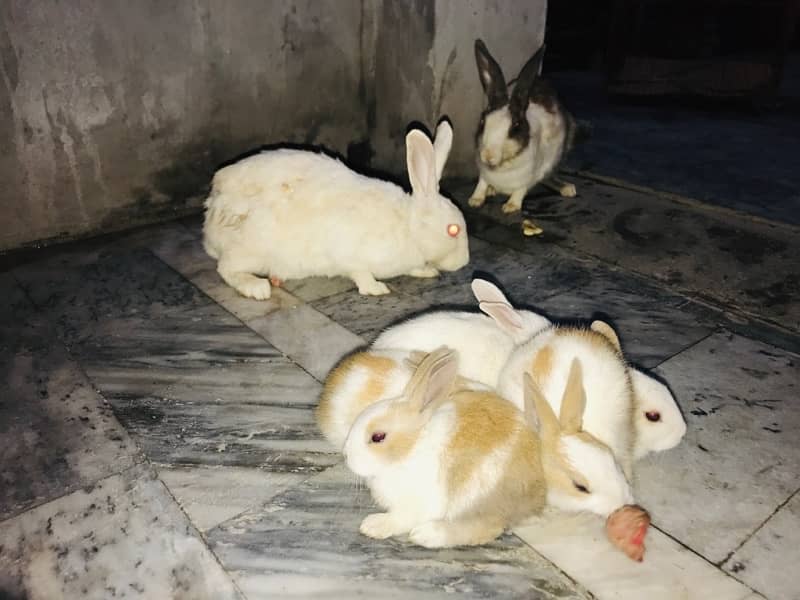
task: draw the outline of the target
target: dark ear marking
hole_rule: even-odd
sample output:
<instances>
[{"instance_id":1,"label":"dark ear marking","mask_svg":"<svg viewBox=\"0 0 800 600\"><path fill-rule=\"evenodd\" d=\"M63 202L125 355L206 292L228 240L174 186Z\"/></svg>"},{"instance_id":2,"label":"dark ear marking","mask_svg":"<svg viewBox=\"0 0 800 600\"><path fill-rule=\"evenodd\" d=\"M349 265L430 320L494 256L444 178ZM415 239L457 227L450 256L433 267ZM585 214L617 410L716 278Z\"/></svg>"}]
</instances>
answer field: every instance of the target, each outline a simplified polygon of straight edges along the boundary
<instances>
[{"instance_id":1,"label":"dark ear marking","mask_svg":"<svg viewBox=\"0 0 800 600\"><path fill-rule=\"evenodd\" d=\"M542 44L538 51L530 58L522 68L517 78L511 99L524 106L527 107L529 95L534 82L538 78L546 46Z\"/></svg>"},{"instance_id":2,"label":"dark ear marking","mask_svg":"<svg viewBox=\"0 0 800 600\"><path fill-rule=\"evenodd\" d=\"M475 52L476 62L481 82L488 99L490 111L496 109L504 105L508 102L508 93L506 83L502 71L500 67L490 54L487 47L481 39L475 40Z\"/></svg>"}]
</instances>

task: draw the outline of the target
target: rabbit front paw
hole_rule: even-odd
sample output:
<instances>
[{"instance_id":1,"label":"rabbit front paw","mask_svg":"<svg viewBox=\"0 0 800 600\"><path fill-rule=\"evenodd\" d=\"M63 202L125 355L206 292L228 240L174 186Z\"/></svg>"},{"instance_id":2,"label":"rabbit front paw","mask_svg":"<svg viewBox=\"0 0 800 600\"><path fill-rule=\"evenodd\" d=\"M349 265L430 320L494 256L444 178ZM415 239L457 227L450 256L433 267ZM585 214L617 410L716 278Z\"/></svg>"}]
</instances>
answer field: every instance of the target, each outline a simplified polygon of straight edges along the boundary
<instances>
[{"instance_id":1,"label":"rabbit front paw","mask_svg":"<svg viewBox=\"0 0 800 600\"><path fill-rule=\"evenodd\" d=\"M376 539L384 539L398 534L403 533L407 530L396 518L392 513L376 513L367 516L362 522L359 530L364 535Z\"/></svg>"}]
</instances>

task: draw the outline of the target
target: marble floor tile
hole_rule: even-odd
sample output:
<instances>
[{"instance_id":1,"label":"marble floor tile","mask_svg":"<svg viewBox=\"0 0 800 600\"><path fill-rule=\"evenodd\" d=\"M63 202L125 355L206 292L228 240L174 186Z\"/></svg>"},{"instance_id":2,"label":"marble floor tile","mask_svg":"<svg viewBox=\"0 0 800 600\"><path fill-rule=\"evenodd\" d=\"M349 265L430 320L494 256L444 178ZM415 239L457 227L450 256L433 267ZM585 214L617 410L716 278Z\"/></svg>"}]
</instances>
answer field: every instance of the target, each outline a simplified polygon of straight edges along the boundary
<instances>
[{"instance_id":1,"label":"marble floor tile","mask_svg":"<svg viewBox=\"0 0 800 600\"><path fill-rule=\"evenodd\" d=\"M322 382L330 370L342 357L357 348L364 345L364 339L353 333L307 304L303 304L275 312L266 316L248 321L247 325L318 380Z\"/></svg>"},{"instance_id":2,"label":"marble floor tile","mask_svg":"<svg viewBox=\"0 0 800 600\"><path fill-rule=\"evenodd\" d=\"M168 598L178 600L218 600L242 598L237 590L162 484L145 469L135 468L99 481L92 485L0 523L0 596L6 598L25 598L29 600L48 600L58 598L84 598L94 600L107 600L111 598Z\"/></svg>"},{"instance_id":3,"label":"marble floor tile","mask_svg":"<svg viewBox=\"0 0 800 600\"><path fill-rule=\"evenodd\" d=\"M639 278L620 271L611 271L595 266L586 283L570 291L552 296L535 306L555 319L587 319L601 318L610 322L618 332L626 357L632 362L647 368L651 368L709 335L715 327L713 323L684 309L685 299L650 284Z\"/></svg>"},{"instance_id":4,"label":"marble floor tile","mask_svg":"<svg viewBox=\"0 0 800 600\"><path fill-rule=\"evenodd\" d=\"M141 316L154 315L173 309L181 310L211 304L210 299L145 248L110 247L79 257L78 261L63 259L58 255L51 259L15 269L13 273L33 302L53 323L67 344L83 335L83 330L92 324L115 317L137 315Z\"/></svg>"},{"instance_id":5,"label":"marble floor tile","mask_svg":"<svg viewBox=\"0 0 800 600\"><path fill-rule=\"evenodd\" d=\"M430 550L414 546L401 539L371 540L357 532L362 517L376 510L371 504L368 491L359 487L344 466L338 466L276 496L259 509L252 510L208 532L209 544L249 600L307 597L312 598L446 598L455 596L467 598L589 598L588 594L513 536L506 536L488 546L442 550Z\"/></svg>"},{"instance_id":6,"label":"marble floor tile","mask_svg":"<svg viewBox=\"0 0 800 600\"><path fill-rule=\"evenodd\" d=\"M311 277L303 279L286 281L284 287L286 291L305 302L310 302L351 290L355 289L355 284L349 279L342 277Z\"/></svg>"},{"instance_id":7,"label":"marble floor tile","mask_svg":"<svg viewBox=\"0 0 800 600\"><path fill-rule=\"evenodd\" d=\"M430 307L430 303L418 296L411 296L394 292L390 294L381 296L363 296L353 290L325 298L311 303L314 308L353 333L369 342L385 327L409 315ZM390 280L389 287L393 286Z\"/></svg>"},{"instance_id":8,"label":"marble floor tile","mask_svg":"<svg viewBox=\"0 0 800 600\"><path fill-rule=\"evenodd\" d=\"M770 517L762 527L728 558L723 568L772 600L796 600L800 595L797 567L800 563L800 493L796 492L789 501Z\"/></svg>"},{"instance_id":9,"label":"marble floor tile","mask_svg":"<svg viewBox=\"0 0 800 600\"><path fill-rule=\"evenodd\" d=\"M720 564L734 551L788 498L800 487L800 447L795 441L800 438L798 357L769 346L721 331L661 365L656 372L669 382L685 414L689 430L681 444L670 451L652 455L638 464L637 498L651 513L656 524L675 538L714 563ZM771 576L771 570L781 560L771 561L766 555L762 563L750 567L748 577L758 580Z\"/></svg>"},{"instance_id":10,"label":"marble floor tile","mask_svg":"<svg viewBox=\"0 0 800 600\"><path fill-rule=\"evenodd\" d=\"M232 518L250 508L262 504L271 497L287 488L298 484L308 477L304 474L284 473L276 473L255 468L188 466L179 467L158 467L158 474L194 525L203 533L217 525Z\"/></svg>"},{"instance_id":11,"label":"marble floor tile","mask_svg":"<svg viewBox=\"0 0 800 600\"><path fill-rule=\"evenodd\" d=\"M0 519L13 515L131 466L142 459L135 445L113 415L110 407L95 390L75 361L68 356L65 349L47 323L31 311L24 315L17 311L18 322L4 321L0 328L2 335L0 339Z\"/></svg>"},{"instance_id":12,"label":"marble floor tile","mask_svg":"<svg viewBox=\"0 0 800 600\"><path fill-rule=\"evenodd\" d=\"M222 465L256 467L277 472L318 471L333 463L336 457L322 440L314 422L313 413L320 387L318 382L218 305L165 312L156 317L109 319L83 330L83 339L72 348L94 383L112 405L115 413L152 461L167 465Z\"/></svg>"},{"instance_id":13,"label":"marble floor tile","mask_svg":"<svg viewBox=\"0 0 800 600\"><path fill-rule=\"evenodd\" d=\"M631 560L611 545L605 534L603 520L591 514L568 514L548 511L546 515L523 526L515 528L514 532L573 579L589 590L597 600L728 600L745 600L753 591L653 527L649 529L644 560L640 563Z\"/></svg>"},{"instance_id":14,"label":"marble floor tile","mask_svg":"<svg viewBox=\"0 0 800 600\"><path fill-rule=\"evenodd\" d=\"M216 261L206 254L200 239L189 236L168 239L161 239L150 246L153 253L212 299L241 320L245 321L263 316L275 311L295 305L299 303L297 298L281 289L274 288L270 299L262 301L245 298L224 282L216 270Z\"/></svg>"}]
</instances>

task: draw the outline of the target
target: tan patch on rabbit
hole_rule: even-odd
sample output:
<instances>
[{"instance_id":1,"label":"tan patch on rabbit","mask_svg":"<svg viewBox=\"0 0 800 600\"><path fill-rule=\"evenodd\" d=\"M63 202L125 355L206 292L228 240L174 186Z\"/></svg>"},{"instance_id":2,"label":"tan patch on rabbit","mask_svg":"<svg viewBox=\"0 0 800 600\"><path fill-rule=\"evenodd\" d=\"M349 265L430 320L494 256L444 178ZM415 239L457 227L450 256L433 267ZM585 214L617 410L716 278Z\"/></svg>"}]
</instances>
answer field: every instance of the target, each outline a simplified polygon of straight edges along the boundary
<instances>
[{"instance_id":1,"label":"tan patch on rabbit","mask_svg":"<svg viewBox=\"0 0 800 600\"><path fill-rule=\"evenodd\" d=\"M471 480L488 456L498 450L508 448L507 459L498 467L504 470L497 483L473 510L481 514L489 512L498 516L507 524L540 511L544 506L546 493L538 439L526 425L519 411L510 403L490 393L464 391L458 394L458 427L445 451L445 456L455 457L447 466L448 477L447 482L448 496L455 497L476 484Z\"/></svg>"},{"instance_id":2,"label":"tan patch on rabbit","mask_svg":"<svg viewBox=\"0 0 800 600\"><path fill-rule=\"evenodd\" d=\"M553 367L553 348L546 346L536 353L531 364L531 374L535 382L540 385L547 380Z\"/></svg>"},{"instance_id":3,"label":"tan patch on rabbit","mask_svg":"<svg viewBox=\"0 0 800 600\"><path fill-rule=\"evenodd\" d=\"M365 384L346 406L347 422L352 423L364 408L372 403L382 395L386 387L386 380L389 374L397 365L395 361L387 357L379 356L366 352L360 352L348 356L331 371L325 381L316 412L317 422L323 424L330 423L333 417L333 405L332 398L342 386L347 378L351 376L359 369L365 370L367 375Z\"/></svg>"},{"instance_id":4,"label":"tan patch on rabbit","mask_svg":"<svg viewBox=\"0 0 800 600\"><path fill-rule=\"evenodd\" d=\"M397 462L403 459L411 452L419 437L422 421L419 414L409 414L409 408L406 402L399 402L389 407L387 411L369 422L366 427L367 442L371 450L380 455L389 462ZM374 433L384 433L385 437L380 443L371 443L370 439Z\"/></svg>"}]
</instances>

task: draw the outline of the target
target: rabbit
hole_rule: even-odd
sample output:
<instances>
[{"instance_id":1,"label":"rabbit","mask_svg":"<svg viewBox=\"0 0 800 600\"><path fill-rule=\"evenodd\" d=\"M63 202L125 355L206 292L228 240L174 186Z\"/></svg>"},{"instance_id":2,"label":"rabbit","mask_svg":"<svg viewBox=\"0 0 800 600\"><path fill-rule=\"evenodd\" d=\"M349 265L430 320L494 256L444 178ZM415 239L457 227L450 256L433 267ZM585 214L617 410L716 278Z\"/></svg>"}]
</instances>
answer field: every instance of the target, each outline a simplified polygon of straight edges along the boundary
<instances>
[{"instance_id":1,"label":"rabbit","mask_svg":"<svg viewBox=\"0 0 800 600\"><path fill-rule=\"evenodd\" d=\"M538 331L550 325L546 318L534 312L514 309L500 290L490 282L476 278L471 285L474 294L483 310L491 315L465 311L437 311L425 313L385 329L371 344L371 349L403 349L429 352L442 345L456 349L459 357L459 373L463 376L492 387L496 386L500 372L516 344L525 341ZM504 320L504 327L498 327L497 319Z\"/></svg>"},{"instance_id":2,"label":"rabbit","mask_svg":"<svg viewBox=\"0 0 800 600\"><path fill-rule=\"evenodd\" d=\"M431 548L484 544L496 538L508 527L541 511L549 498L575 510L591 510L605 516L631 501L630 488L609 450L579 431L582 396L579 367L575 369L562 403L568 418L557 419L546 401L529 396L527 415L492 392L460 388L456 352L443 346L421 360L401 395L370 405L356 418L347 437L344 449L347 467L358 476L365 478L376 502L388 511L365 517L359 529L364 535L380 539L408 533L411 542ZM589 470L570 461L576 456L591 466Z\"/></svg>"},{"instance_id":3,"label":"rabbit","mask_svg":"<svg viewBox=\"0 0 800 600\"><path fill-rule=\"evenodd\" d=\"M472 281L471 287L483 314L466 311L435 311L416 316L384 330L372 343L371 349L397 349L431 351L442 344L458 350L460 375L492 387L497 387L501 372L515 348L552 324L547 318L535 312L514 308L499 288L488 281L477 278ZM664 384L631 366L627 366L633 390L635 412L634 423L635 429L632 456L636 461L651 452L667 450L677 445L686 433L686 423L669 389ZM593 327L604 327L605 334L613 337L613 342L621 353L621 347L615 331L598 320Z\"/></svg>"},{"instance_id":4,"label":"rabbit","mask_svg":"<svg viewBox=\"0 0 800 600\"><path fill-rule=\"evenodd\" d=\"M412 190L410 195L393 183L356 174L334 158L321 153L284 148L262 152L219 170L214 176L211 193L205 203L204 244L207 253L218 261L217 269L223 280L246 298L269 299L271 292L270 280L256 276L268 274L273 281L314 276L346 276L353 280L361 294L376 295L390 293L385 283L375 280L406 274L417 277L436 277L440 270L455 271L469 262L468 236L463 216L451 201L439 194L438 183L454 138L450 124L443 120L438 126L434 143L420 130L411 130L406 137L407 164Z\"/></svg>"},{"instance_id":5,"label":"rabbit","mask_svg":"<svg viewBox=\"0 0 800 600\"><path fill-rule=\"evenodd\" d=\"M521 408L523 404L522 374L529 373L558 413L560 409L558 402L567 383L571 362L577 358L582 362L586 392L585 430L610 448L619 461L627 478L631 478L636 436L634 391L628 366L622 355L617 336L608 324L596 320L589 329L570 327L552 326L540 332L513 351L499 378L498 393Z\"/></svg>"},{"instance_id":6,"label":"rabbit","mask_svg":"<svg viewBox=\"0 0 800 600\"><path fill-rule=\"evenodd\" d=\"M478 38L475 43L475 54L480 79L488 100L488 106L481 116L476 135L476 147L479 181L468 202L471 207L481 207L487 196L497 192L510 195L502 207L504 214L519 211L527 191L541 181L567 198L577 194L574 184L557 180L552 175L573 144L576 127L576 121L562 105L552 87L539 76L545 48L544 44L522 68L510 96L500 67L490 54L484 42Z\"/></svg>"}]
</instances>

